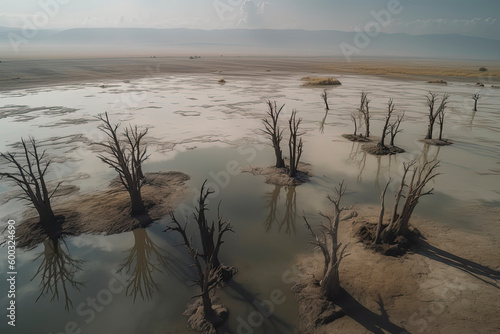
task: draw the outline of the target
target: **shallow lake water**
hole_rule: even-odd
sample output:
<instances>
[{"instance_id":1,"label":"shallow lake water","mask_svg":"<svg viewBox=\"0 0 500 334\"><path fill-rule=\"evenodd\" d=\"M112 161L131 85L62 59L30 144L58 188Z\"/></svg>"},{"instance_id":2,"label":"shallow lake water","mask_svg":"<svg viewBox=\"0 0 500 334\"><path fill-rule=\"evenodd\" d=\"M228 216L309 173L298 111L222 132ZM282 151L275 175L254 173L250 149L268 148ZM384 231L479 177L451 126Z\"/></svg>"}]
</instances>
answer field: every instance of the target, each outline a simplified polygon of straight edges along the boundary
<instances>
[{"instance_id":1,"label":"shallow lake water","mask_svg":"<svg viewBox=\"0 0 500 334\"><path fill-rule=\"evenodd\" d=\"M145 171L181 171L191 176L188 186L192 191L176 214L181 218L192 207L204 179L216 192L210 201L210 215L215 218L217 204L220 200L223 216L232 221L236 233L228 235L221 253L222 262L235 266L239 272L228 286L217 290L217 294L231 310L226 332L243 333L248 327L255 333L291 333L299 315L292 293L289 275L298 254L308 252L308 237L301 217L304 212L314 224L319 223L316 212L329 210L326 197L344 179L349 189L343 203L377 206L381 187L392 177L394 191L402 171L402 163L416 158L441 161L440 175L434 183L435 194L422 200L416 214L454 228L469 229L487 233L477 213L458 211L472 204L498 206L500 202L500 90L461 82L450 82L447 86L363 76L339 76L342 86L329 90L331 111L325 112L320 96L322 89L301 87L300 76L226 77L227 83L219 86L216 75L178 75L119 82L62 86L0 93L0 152L17 150L20 137L34 136L55 161L50 177L61 179L80 188L80 193L90 193L101 189L116 175L100 162L91 143L103 139L94 116L107 110L112 120L150 127L149 138L151 156L144 167ZM17 250L17 297L18 313L16 333L69 333L80 327L83 333L187 333L183 312L187 303L197 292L185 278L192 275L188 259L176 236L163 231L170 218L165 217L149 228L110 236L86 235L65 238L61 243L62 255L54 258L51 244L41 244L30 250ZM244 173L230 175L229 166L267 166L273 164L273 151L259 131L268 99L286 103L281 126L294 108L303 119L304 143L303 161L312 165L311 181L298 187L283 187L265 184L262 177ZM361 91L367 92L371 103L373 136L380 136L389 97L394 99L397 114L404 111L403 131L396 137L396 145L407 151L396 156L376 157L362 152L360 144L347 141L340 135L354 131L349 115L356 110ZM429 91L450 94L444 133L455 144L444 147L428 146L419 141L425 135L427 123L425 94ZM38 298L53 276L67 272L77 286L67 282L67 301L64 291L59 291L59 299L50 291ZM22 223L24 203L1 200L2 227L10 218ZM262 323L255 313L262 301L278 299ZM7 199L14 189L1 181L0 196ZM481 93L477 113L472 112L472 93ZM134 288L125 289L129 283L146 278ZM6 261L0 261L0 271L7 272ZM5 306L8 298L2 293L0 304ZM8 285L3 281L0 288L5 292ZM0 331L5 332L6 324L2 321ZM151 269L149 278L141 276ZM285 139L283 149L287 156Z\"/></svg>"}]
</instances>

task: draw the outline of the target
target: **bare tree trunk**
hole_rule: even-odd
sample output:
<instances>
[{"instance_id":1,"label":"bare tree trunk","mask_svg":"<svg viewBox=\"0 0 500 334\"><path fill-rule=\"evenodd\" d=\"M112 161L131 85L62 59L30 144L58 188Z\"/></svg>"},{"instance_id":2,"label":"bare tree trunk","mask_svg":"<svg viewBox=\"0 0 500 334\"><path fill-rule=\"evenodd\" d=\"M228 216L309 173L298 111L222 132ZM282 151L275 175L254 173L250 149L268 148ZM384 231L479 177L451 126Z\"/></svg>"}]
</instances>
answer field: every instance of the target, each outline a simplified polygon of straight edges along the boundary
<instances>
[{"instance_id":1,"label":"bare tree trunk","mask_svg":"<svg viewBox=\"0 0 500 334\"><path fill-rule=\"evenodd\" d=\"M369 104L370 100L367 98L367 94L363 92L362 91L361 96L360 108L358 109L364 120L365 126L365 136L367 139L370 135L370 119L371 117L369 109Z\"/></svg>"},{"instance_id":2,"label":"bare tree trunk","mask_svg":"<svg viewBox=\"0 0 500 334\"><path fill-rule=\"evenodd\" d=\"M391 146L395 146L395 135L394 137L391 133L391 137L390 144Z\"/></svg>"},{"instance_id":3,"label":"bare tree trunk","mask_svg":"<svg viewBox=\"0 0 500 334\"><path fill-rule=\"evenodd\" d=\"M282 138L282 129L281 131L278 122L279 116L285 105L284 103L278 110L276 101L272 102L269 99L267 102L268 110L267 114L270 118L261 119L264 126L263 132L270 138L272 145L274 149L276 161L275 166L277 168L284 168L285 164L281 148L280 146Z\"/></svg>"},{"instance_id":4,"label":"bare tree trunk","mask_svg":"<svg viewBox=\"0 0 500 334\"><path fill-rule=\"evenodd\" d=\"M391 181L390 178L380 196L381 204L381 209L379 214L379 218L375 235L374 243L379 243L380 241L380 233L382 232L384 213L385 215L385 197L387 189Z\"/></svg>"},{"instance_id":5,"label":"bare tree trunk","mask_svg":"<svg viewBox=\"0 0 500 334\"><path fill-rule=\"evenodd\" d=\"M324 260L324 264L323 277L320 284L320 289L323 295L330 300L334 300L338 297L341 290L339 274L340 263L345 256L344 254L346 246L342 247L338 242L338 231L340 219L340 214L344 211L352 208L340 207L340 201L346 189L343 182L336 189L336 195L333 199L329 196L328 198L334 207L334 214L333 218L320 213L321 216L327 219L328 225L322 225L321 234L315 233L305 217L303 216L306 226L314 239L311 243L319 247L322 252Z\"/></svg>"},{"instance_id":6,"label":"bare tree trunk","mask_svg":"<svg viewBox=\"0 0 500 334\"><path fill-rule=\"evenodd\" d=\"M474 93L476 94L473 94L472 98L474 101L474 106L473 111L476 112L477 110L477 105L478 101L480 98L480 97L479 93Z\"/></svg>"},{"instance_id":7,"label":"bare tree trunk","mask_svg":"<svg viewBox=\"0 0 500 334\"><path fill-rule=\"evenodd\" d=\"M385 122L382 132L382 135L380 141L378 142L378 146L385 147L385 138L388 133L388 129L390 121L391 116L394 110L395 106L392 99L389 99L388 106L388 111Z\"/></svg>"},{"instance_id":8,"label":"bare tree trunk","mask_svg":"<svg viewBox=\"0 0 500 334\"><path fill-rule=\"evenodd\" d=\"M341 289L339 275L339 267L337 264L338 260L337 259L337 252L333 252L333 253L327 268L328 268L325 274L320 286L321 292L323 296L330 300L335 300L339 296Z\"/></svg>"},{"instance_id":9,"label":"bare tree trunk","mask_svg":"<svg viewBox=\"0 0 500 334\"><path fill-rule=\"evenodd\" d=\"M434 161L429 162L420 167L415 167L416 160L413 160L407 163L404 163L404 171L400 187L396 196L391 223L380 233L380 240L385 243L392 243L397 236L404 236L408 235L409 229L409 222L413 212L421 197L432 194L434 189L424 192L423 189L427 184L430 181L440 174L434 171L439 166L438 162ZM400 214L398 212L398 204L403 197L404 199L403 207ZM413 167L411 181L406 184L406 177ZM402 193L406 190L405 194Z\"/></svg>"},{"instance_id":10,"label":"bare tree trunk","mask_svg":"<svg viewBox=\"0 0 500 334\"><path fill-rule=\"evenodd\" d=\"M442 140L442 136L444 123L444 112L442 112L441 114L440 112L439 119L439 140Z\"/></svg>"},{"instance_id":11,"label":"bare tree trunk","mask_svg":"<svg viewBox=\"0 0 500 334\"><path fill-rule=\"evenodd\" d=\"M205 188L206 180L202 186L200 193L198 204L198 210L195 216L200 233L200 237L202 245L203 251L202 257L204 258L205 262L211 262L215 270L221 267L220 262L218 258L218 254L215 252L215 248L213 232L209 227L208 222L205 215L207 208L205 203L208 196L214 192L207 189L205 192Z\"/></svg>"},{"instance_id":12,"label":"bare tree trunk","mask_svg":"<svg viewBox=\"0 0 500 334\"><path fill-rule=\"evenodd\" d=\"M146 210L146 209L143 202L141 192L136 190L137 191L129 191L129 194L131 202L131 215L133 216L142 214L147 211Z\"/></svg>"},{"instance_id":13,"label":"bare tree trunk","mask_svg":"<svg viewBox=\"0 0 500 334\"><path fill-rule=\"evenodd\" d=\"M201 295L203 304L203 308L205 316L205 319L209 320L210 322L214 324L214 322L216 323L219 321L215 318L218 318L214 310L213 311L212 303L211 299L209 295L209 291L205 290Z\"/></svg>"},{"instance_id":14,"label":"bare tree trunk","mask_svg":"<svg viewBox=\"0 0 500 334\"><path fill-rule=\"evenodd\" d=\"M121 124L112 125L107 114L97 116L101 123L98 128L107 136L107 141L97 144L105 148L105 154L98 155L99 159L118 172L120 181L129 194L131 203L131 215L135 216L143 214L147 211L144 205L141 194L141 189L144 176L142 170L142 163L149 157L147 154L147 145L141 146L141 139L148 133L148 127L143 131L139 131L137 126L126 128L123 134L123 139L119 139L117 131Z\"/></svg>"},{"instance_id":15,"label":"bare tree trunk","mask_svg":"<svg viewBox=\"0 0 500 334\"><path fill-rule=\"evenodd\" d=\"M323 92L321 95L322 99L323 98L325 105L326 110L330 110L328 102L328 96L327 91L325 88Z\"/></svg>"},{"instance_id":16,"label":"bare tree trunk","mask_svg":"<svg viewBox=\"0 0 500 334\"><path fill-rule=\"evenodd\" d=\"M435 111L435 104L437 101L438 95L431 92L427 96L427 104L429 108L429 112L428 116L429 120L428 129L425 139L433 139L433 131L435 122L438 117L445 116L443 114L447 104L447 100L450 95L444 94L439 107Z\"/></svg>"},{"instance_id":17,"label":"bare tree trunk","mask_svg":"<svg viewBox=\"0 0 500 334\"><path fill-rule=\"evenodd\" d=\"M426 135L425 139L432 139L433 129L433 127L434 123L430 123L428 126L427 134Z\"/></svg>"},{"instance_id":18,"label":"bare tree trunk","mask_svg":"<svg viewBox=\"0 0 500 334\"><path fill-rule=\"evenodd\" d=\"M200 194L199 206L195 215L200 233L198 244L202 244L203 254L199 251L192 237L188 237L187 224L182 225L178 222L173 213L171 213L172 225L167 228L167 231L177 231L182 237L186 249L192 258L197 271L197 277L192 281L200 287L205 319L216 326L223 321L215 312L212 307L212 303L210 295L210 291L214 290L223 279L223 269L218 259L218 254L223 241L223 235L229 231L233 231L230 222L222 220L222 216L218 208L217 224L213 223L208 225L205 215L206 208L205 201L208 196L214 192L204 189L206 179L202 187Z\"/></svg>"},{"instance_id":19,"label":"bare tree trunk","mask_svg":"<svg viewBox=\"0 0 500 334\"><path fill-rule=\"evenodd\" d=\"M302 118L296 119L296 115L297 111L293 110L289 120L289 127L290 131L289 144L290 162L289 177L295 177L297 173L301 155L302 155L303 145L302 138L298 137L302 134L298 132L299 128Z\"/></svg>"},{"instance_id":20,"label":"bare tree trunk","mask_svg":"<svg viewBox=\"0 0 500 334\"><path fill-rule=\"evenodd\" d=\"M442 96L444 97L443 98L439 108L438 107L438 112L439 132L439 140L442 140L442 136L444 124L445 115L445 111L447 104L447 100L449 96L446 94Z\"/></svg>"},{"instance_id":21,"label":"bare tree trunk","mask_svg":"<svg viewBox=\"0 0 500 334\"><path fill-rule=\"evenodd\" d=\"M357 136L357 125L356 116L352 114L351 113L351 118L354 124L354 131L353 135L356 136Z\"/></svg>"},{"instance_id":22,"label":"bare tree trunk","mask_svg":"<svg viewBox=\"0 0 500 334\"><path fill-rule=\"evenodd\" d=\"M39 223L43 228L51 239L59 237L62 233L62 227L58 220L53 212L52 208L49 206L45 206L41 207L35 207L39 215Z\"/></svg>"},{"instance_id":23,"label":"bare tree trunk","mask_svg":"<svg viewBox=\"0 0 500 334\"><path fill-rule=\"evenodd\" d=\"M276 160L275 167L278 168L282 168L286 167L282 151L278 143L278 145L274 147Z\"/></svg>"},{"instance_id":24,"label":"bare tree trunk","mask_svg":"<svg viewBox=\"0 0 500 334\"><path fill-rule=\"evenodd\" d=\"M215 326L219 324L222 320L216 313L213 308L212 301L210 295L211 290L212 290L210 286L211 282L208 278L213 274L213 269L214 269L210 263L206 263L205 266L203 275L205 278L202 284L203 284L201 296L203 305L203 309L205 318L207 320Z\"/></svg>"},{"instance_id":25,"label":"bare tree trunk","mask_svg":"<svg viewBox=\"0 0 500 334\"><path fill-rule=\"evenodd\" d=\"M395 138L398 133L402 131L402 130L399 129L401 123L404 117L404 113L402 114L397 116L397 118L394 122L390 124L390 130L391 138L390 145L393 146L395 145Z\"/></svg>"},{"instance_id":26,"label":"bare tree trunk","mask_svg":"<svg viewBox=\"0 0 500 334\"><path fill-rule=\"evenodd\" d=\"M368 138L369 138L370 134L370 127L369 118L367 118L367 120L365 122L365 130L366 128L365 137Z\"/></svg>"},{"instance_id":27,"label":"bare tree trunk","mask_svg":"<svg viewBox=\"0 0 500 334\"><path fill-rule=\"evenodd\" d=\"M431 92L429 92L426 98L427 98L427 104L429 108L429 113L428 115L429 121L427 133L425 139L432 139L433 135L433 129L437 114L438 113L434 112L436 100L437 100L437 94L435 94Z\"/></svg>"},{"instance_id":28,"label":"bare tree trunk","mask_svg":"<svg viewBox=\"0 0 500 334\"><path fill-rule=\"evenodd\" d=\"M25 161L19 160L13 153L0 154L9 164L10 170L5 171L0 171L0 178L6 178L21 189L22 193L19 198L32 204L35 208L39 216L39 223L51 239L56 239L60 237L62 232L61 222L57 220L51 206L51 199L61 183L60 182L50 194L45 181L45 175L52 161L46 159L45 151L39 154L35 139L30 137L29 144L23 139L21 139L23 150L22 155Z\"/></svg>"}]
</instances>

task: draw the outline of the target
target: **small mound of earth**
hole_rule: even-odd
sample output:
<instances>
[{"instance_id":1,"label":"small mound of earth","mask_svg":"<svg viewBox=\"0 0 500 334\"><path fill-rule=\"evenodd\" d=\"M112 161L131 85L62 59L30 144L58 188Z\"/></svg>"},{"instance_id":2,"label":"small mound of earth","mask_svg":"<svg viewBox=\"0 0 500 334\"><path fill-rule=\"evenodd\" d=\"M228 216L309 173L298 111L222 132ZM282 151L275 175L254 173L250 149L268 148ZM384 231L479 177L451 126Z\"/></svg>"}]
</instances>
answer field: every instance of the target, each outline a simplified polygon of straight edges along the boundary
<instances>
[{"instance_id":1,"label":"small mound of earth","mask_svg":"<svg viewBox=\"0 0 500 334\"><path fill-rule=\"evenodd\" d=\"M447 85L447 81L443 80L431 80L426 83L436 84L440 84Z\"/></svg>"},{"instance_id":2,"label":"small mound of earth","mask_svg":"<svg viewBox=\"0 0 500 334\"><path fill-rule=\"evenodd\" d=\"M442 140L436 139L423 139L422 142L430 145L439 146L445 146L453 144L453 142L447 139L440 139Z\"/></svg>"},{"instance_id":3,"label":"small mound of earth","mask_svg":"<svg viewBox=\"0 0 500 334\"><path fill-rule=\"evenodd\" d=\"M394 243L390 244L374 244L374 242L377 224L372 223L365 221L355 221L353 224L353 230L354 236L368 248L385 255L392 256L400 256L405 254L409 250L417 244L420 233L417 229L410 227L410 233L408 237L400 236L395 239Z\"/></svg>"},{"instance_id":4,"label":"small mound of earth","mask_svg":"<svg viewBox=\"0 0 500 334\"><path fill-rule=\"evenodd\" d=\"M183 314L188 317L188 327L193 330L198 332L210 334L216 334L217 332L213 324L207 321L204 316L204 311L202 299L198 297L193 303L189 304L186 310ZM224 305L220 304L220 301L216 299L212 299L212 308L220 319L221 322L220 325L227 320L229 313L228 309Z\"/></svg>"},{"instance_id":5,"label":"small mound of earth","mask_svg":"<svg viewBox=\"0 0 500 334\"><path fill-rule=\"evenodd\" d=\"M110 183L107 188L91 194L75 195L65 200L59 199L53 201L52 206L54 213L63 221L62 228L63 235L97 234L101 233L109 235L130 231L137 227L146 219L150 222L163 217L176 208L187 196L190 192L185 182L190 179L188 175L178 172L160 172L156 173L146 173L143 185L141 190L143 201L149 213L143 217L130 217L130 199L129 195L117 178ZM18 246L30 248L34 247L46 238L39 228L38 218L35 209L31 209L24 214L24 222L19 225L17 230Z\"/></svg>"},{"instance_id":6,"label":"small mound of earth","mask_svg":"<svg viewBox=\"0 0 500 334\"><path fill-rule=\"evenodd\" d=\"M261 175L265 177L265 183L282 186L297 186L309 181L310 175L310 164L300 163L299 166L300 169L295 177L290 177L288 174L289 171L288 168L277 168L273 166L265 168L259 167L253 167L249 166L241 171L246 172L256 175Z\"/></svg>"},{"instance_id":7,"label":"small mound of earth","mask_svg":"<svg viewBox=\"0 0 500 334\"><path fill-rule=\"evenodd\" d=\"M341 136L353 142L370 142L371 140L367 138L366 137L361 135L348 134L344 134Z\"/></svg>"},{"instance_id":8,"label":"small mound of earth","mask_svg":"<svg viewBox=\"0 0 500 334\"><path fill-rule=\"evenodd\" d=\"M312 279L305 279L293 286L292 289L299 304L299 309L300 319L296 333L303 334L307 334L311 333L311 329L326 325L346 315L345 313L341 308L325 298L320 291L319 281Z\"/></svg>"},{"instance_id":9,"label":"small mound of earth","mask_svg":"<svg viewBox=\"0 0 500 334\"><path fill-rule=\"evenodd\" d=\"M333 77L305 77L301 80L305 82L302 86L336 86L341 85L340 81Z\"/></svg>"},{"instance_id":10,"label":"small mound of earth","mask_svg":"<svg viewBox=\"0 0 500 334\"><path fill-rule=\"evenodd\" d=\"M362 150L370 154L383 156L384 155L391 155L405 152L405 150L396 146L388 145L383 146L379 145L376 143L367 143L362 146Z\"/></svg>"}]
</instances>

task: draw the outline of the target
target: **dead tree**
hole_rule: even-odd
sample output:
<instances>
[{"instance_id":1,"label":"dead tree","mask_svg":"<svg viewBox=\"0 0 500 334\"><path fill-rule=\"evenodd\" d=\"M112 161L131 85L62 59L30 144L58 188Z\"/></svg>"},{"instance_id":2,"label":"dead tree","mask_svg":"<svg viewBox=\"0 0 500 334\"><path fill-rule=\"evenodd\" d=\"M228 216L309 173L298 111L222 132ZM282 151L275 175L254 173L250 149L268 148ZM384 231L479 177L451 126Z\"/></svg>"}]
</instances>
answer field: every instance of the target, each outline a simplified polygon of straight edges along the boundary
<instances>
[{"instance_id":1,"label":"dead tree","mask_svg":"<svg viewBox=\"0 0 500 334\"><path fill-rule=\"evenodd\" d=\"M401 184L396 195L394 206L391 219L389 225L377 234L375 239L384 243L393 243L398 236L409 236L409 223L411 216L421 197L432 194L434 189L424 191L425 186L439 174L435 170L439 167L439 163L436 161L427 162L420 166L416 166L418 160L413 160L403 164L404 168ZM402 200L404 200L401 211L397 211ZM411 173L411 179L407 182L407 178Z\"/></svg>"},{"instance_id":2,"label":"dead tree","mask_svg":"<svg viewBox=\"0 0 500 334\"><path fill-rule=\"evenodd\" d=\"M380 196L381 204L381 209L379 215L379 220L378 220L374 243L379 243L380 239L380 234L383 228L383 222L385 211L385 197L387 189L391 181L391 179L387 182L385 187Z\"/></svg>"},{"instance_id":3,"label":"dead tree","mask_svg":"<svg viewBox=\"0 0 500 334\"><path fill-rule=\"evenodd\" d=\"M444 95L443 98L442 102L440 106L438 114L439 134L439 140L442 140L443 127L444 127L445 112L448 96L449 95Z\"/></svg>"},{"instance_id":4,"label":"dead tree","mask_svg":"<svg viewBox=\"0 0 500 334\"><path fill-rule=\"evenodd\" d=\"M389 129L391 137L390 144L392 146L396 145L395 144L395 138L398 133L402 131L402 128L400 131L400 125L404 117L404 113L402 114L397 116L397 119L389 125Z\"/></svg>"},{"instance_id":5,"label":"dead tree","mask_svg":"<svg viewBox=\"0 0 500 334\"><path fill-rule=\"evenodd\" d=\"M345 252L346 246L342 246L338 241L338 231L341 213L345 210L351 209L353 207L341 207L340 204L341 199L345 192L346 188L343 181L336 190L336 194L334 198L328 197L329 201L333 204L334 212L333 217L328 216L321 213L319 214L327 220L327 225L321 225L319 232L315 232L307 220L305 216L303 216L304 221L314 240L310 242L319 248L323 254L324 264L323 276L320 285L321 292L328 300L333 300L339 296L341 289L339 275L339 269L342 259L346 256Z\"/></svg>"},{"instance_id":6,"label":"dead tree","mask_svg":"<svg viewBox=\"0 0 500 334\"><path fill-rule=\"evenodd\" d=\"M45 179L46 174L51 163L51 160L47 159L45 150L40 154L38 151L36 142L34 138L30 136L28 144L24 139L21 139L23 150L22 158L19 159L15 154L9 152L0 154L0 156L8 162L10 171L0 171L0 178L5 178L21 188L22 192L17 198L24 200L31 204L37 211L39 218L39 223L51 239L56 239L61 236L62 232L61 222L54 214L51 204L51 199L61 183L58 184L53 190L49 191Z\"/></svg>"},{"instance_id":7,"label":"dead tree","mask_svg":"<svg viewBox=\"0 0 500 334\"><path fill-rule=\"evenodd\" d=\"M327 91L325 88L321 94L321 96L325 104L325 106L326 110L330 110L328 102L328 96Z\"/></svg>"},{"instance_id":8,"label":"dead tree","mask_svg":"<svg viewBox=\"0 0 500 334\"><path fill-rule=\"evenodd\" d=\"M223 241L218 239L222 237L222 235L220 235L216 238L214 226L214 221L210 226L208 222L205 214L208 209L206 203L208 196L215 192L208 189L205 191L205 185L207 181L206 179L202 186L198 202L198 207L197 211L194 215L200 234L200 238L203 250L203 256L205 262L210 261L213 265L214 269L218 270L221 269L222 277L224 281L228 281L234 274L233 269L221 265L218 257L219 249ZM230 223L221 221L223 220L218 207L218 226L224 226L228 227L228 230L232 231Z\"/></svg>"},{"instance_id":9,"label":"dead tree","mask_svg":"<svg viewBox=\"0 0 500 334\"><path fill-rule=\"evenodd\" d=\"M444 112L447 104L447 100L450 95L444 94L439 106L438 106L436 110L436 104L438 100L438 94L430 92L427 96L427 104L429 108L429 112L428 116L429 120L428 129L425 139L433 139L433 133L434 125L440 114Z\"/></svg>"},{"instance_id":10,"label":"dead tree","mask_svg":"<svg viewBox=\"0 0 500 334\"><path fill-rule=\"evenodd\" d=\"M479 93L476 93L472 95L472 99L474 100L474 107L473 111L476 112L477 110L477 105L478 101L480 98L480 97Z\"/></svg>"},{"instance_id":11,"label":"dead tree","mask_svg":"<svg viewBox=\"0 0 500 334\"><path fill-rule=\"evenodd\" d=\"M379 141L377 145L381 147L385 147L385 140L387 133L388 135L390 131L389 129L391 116L394 111L395 107L395 106L392 99L389 99L388 106L388 110L384 125L383 127L381 139Z\"/></svg>"},{"instance_id":12,"label":"dead tree","mask_svg":"<svg viewBox=\"0 0 500 334\"><path fill-rule=\"evenodd\" d=\"M31 279L32 280L39 276L40 278L40 293L36 300L37 301L42 297L46 295L51 295L51 301L55 300L59 300L60 294L64 295L65 308L68 312L73 306L72 302L69 296L69 289L70 287L78 291L83 287L85 287L85 283L78 281L75 277L82 269L83 261L71 258L61 247L59 239L46 239L44 242L44 251L35 258L35 261L42 257L41 263L35 274Z\"/></svg>"},{"instance_id":13,"label":"dead tree","mask_svg":"<svg viewBox=\"0 0 500 334\"><path fill-rule=\"evenodd\" d=\"M370 135L370 119L371 117L369 109L369 104L370 100L367 98L367 94L364 92L361 93L361 98L360 107L358 110L364 121L365 127L365 136L367 139Z\"/></svg>"},{"instance_id":14,"label":"dead tree","mask_svg":"<svg viewBox=\"0 0 500 334\"><path fill-rule=\"evenodd\" d=\"M176 226L168 228L177 231L181 234L184 240L184 244L189 254L192 258L197 271L196 278L192 280L194 285L198 285L202 293L196 297L202 297L204 317L208 322L216 326L222 323L223 321L215 311L212 306L211 291L214 290L221 281L221 277L220 270L214 269L212 262L205 263L201 260L201 256L197 249L192 245L190 240L187 236L187 232L185 230L186 226L182 227L172 214L173 222Z\"/></svg>"},{"instance_id":15,"label":"dead tree","mask_svg":"<svg viewBox=\"0 0 500 334\"><path fill-rule=\"evenodd\" d=\"M276 160L275 167L278 168L284 168L285 164L282 152L280 145L282 138L282 134L283 130L280 129L278 122L279 116L285 105L284 103L278 110L276 100L274 103L269 100L267 102L269 110L267 112L268 118L261 119L264 126L263 130L264 134L268 135L272 143L275 153Z\"/></svg>"},{"instance_id":16,"label":"dead tree","mask_svg":"<svg viewBox=\"0 0 500 334\"><path fill-rule=\"evenodd\" d=\"M297 173L300 160L303 150L303 142L301 137L302 133L299 133L299 128L301 121L302 123L302 118L296 119L296 115L297 111L293 110L289 120L289 131L290 129L289 146L290 161L289 176L291 177L295 177Z\"/></svg>"},{"instance_id":17,"label":"dead tree","mask_svg":"<svg viewBox=\"0 0 500 334\"><path fill-rule=\"evenodd\" d=\"M356 137L357 135L357 131L358 127L357 124L356 115L352 114L351 113L351 118L354 124L354 131L353 136Z\"/></svg>"},{"instance_id":18,"label":"dead tree","mask_svg":"<svg viewBox=\"0 0 500 334\"><path fill-rule=\"evenodd\" d=\"M205 216L206 206L205 202L207 198L214 191L205 190L205 181L200 192L199 204L197 211L194 215L199 229L199 241L195 242L188 235L187 227L188 223L181 225L172 212L171 214L172 222L166 231L176 231L181 235L184 245L192 259L197 272L197 277L192 282L199 287L202 293L197 297L201 297L203 304L204 316L206 320L216 326L223 321L212 307L212 302L210 294L223 279L223 268L218 259L220 248L223 243L223 237L226 232L234 232L229 221L223 221L219 208L217 223L213 222L209 225L206 220ZM198 249L197 244L202 244L202 252Z\"/></svg>"},{"instance_id":19,"label":"dead tree","mask_svg":"<svg viewBox=\"0 0 500 334\"><path fill-rule=\"evenodd\" d=\"M435 106L437 98L437 94L431 92L430 91L426 97L427 99L427 105L429 108L429 112L428 116L429 120L427 135L426 135L425 139L432 139L433 133L433 129L435 121L437 116L437 112L435 112Z\"/></svg>"},{"instance_id":20,"label":"dead tree","mask_svg":"<svg viewBox=\"0 0 500 334\"><path fill-rule=\"evenodd\" d=\"M130 126L124 131L121 139L117 133L120 123L113 125L110 121L107 112L103 115L96 116L102 122L98 128L106 135L107 141L97 144L105 148L105 153L98 155L99 159L119 173L119 179L129 194L131 203L131 216L145 214L146 210L142 199L141 190L144 178L142 170L142 164L149 156L147 153L147 145L142 145L141 141L148 132L148 128L142 131L138 130L137 126L134 127Z\"/></svg>"}]
</instances>

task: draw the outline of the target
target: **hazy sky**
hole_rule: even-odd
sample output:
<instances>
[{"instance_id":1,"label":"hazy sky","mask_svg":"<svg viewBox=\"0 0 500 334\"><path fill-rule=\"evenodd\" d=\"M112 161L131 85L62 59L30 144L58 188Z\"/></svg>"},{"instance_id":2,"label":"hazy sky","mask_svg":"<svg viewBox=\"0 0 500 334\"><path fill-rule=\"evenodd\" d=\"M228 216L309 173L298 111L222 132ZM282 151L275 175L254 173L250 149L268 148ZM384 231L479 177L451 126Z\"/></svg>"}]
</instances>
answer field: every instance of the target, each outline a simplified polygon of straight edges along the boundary
<instances>
[{"instance_id":1,"label":"hazy sky","mask_svg":"<svg viewBox=\"0 0 500 334\"><path fill-rule=\"evenodd\" d=\"M26 20L33 22L40 28L109 27L191 28L208 29L241 28L267 28L288 29L293 28L315 30L331 29L335 30L352 31L358 27L362 29L375 18L372 13L387 9L390 2L399 0L193 0L0 0L0 26L15 27L22 27L27 24ZM390 22L383 27L382 31L394 33L426 34L431 33L453 33L498 39L500 40L500 0L400 0L400 10L390 16Z\"/></svg>"}]
</instances>

